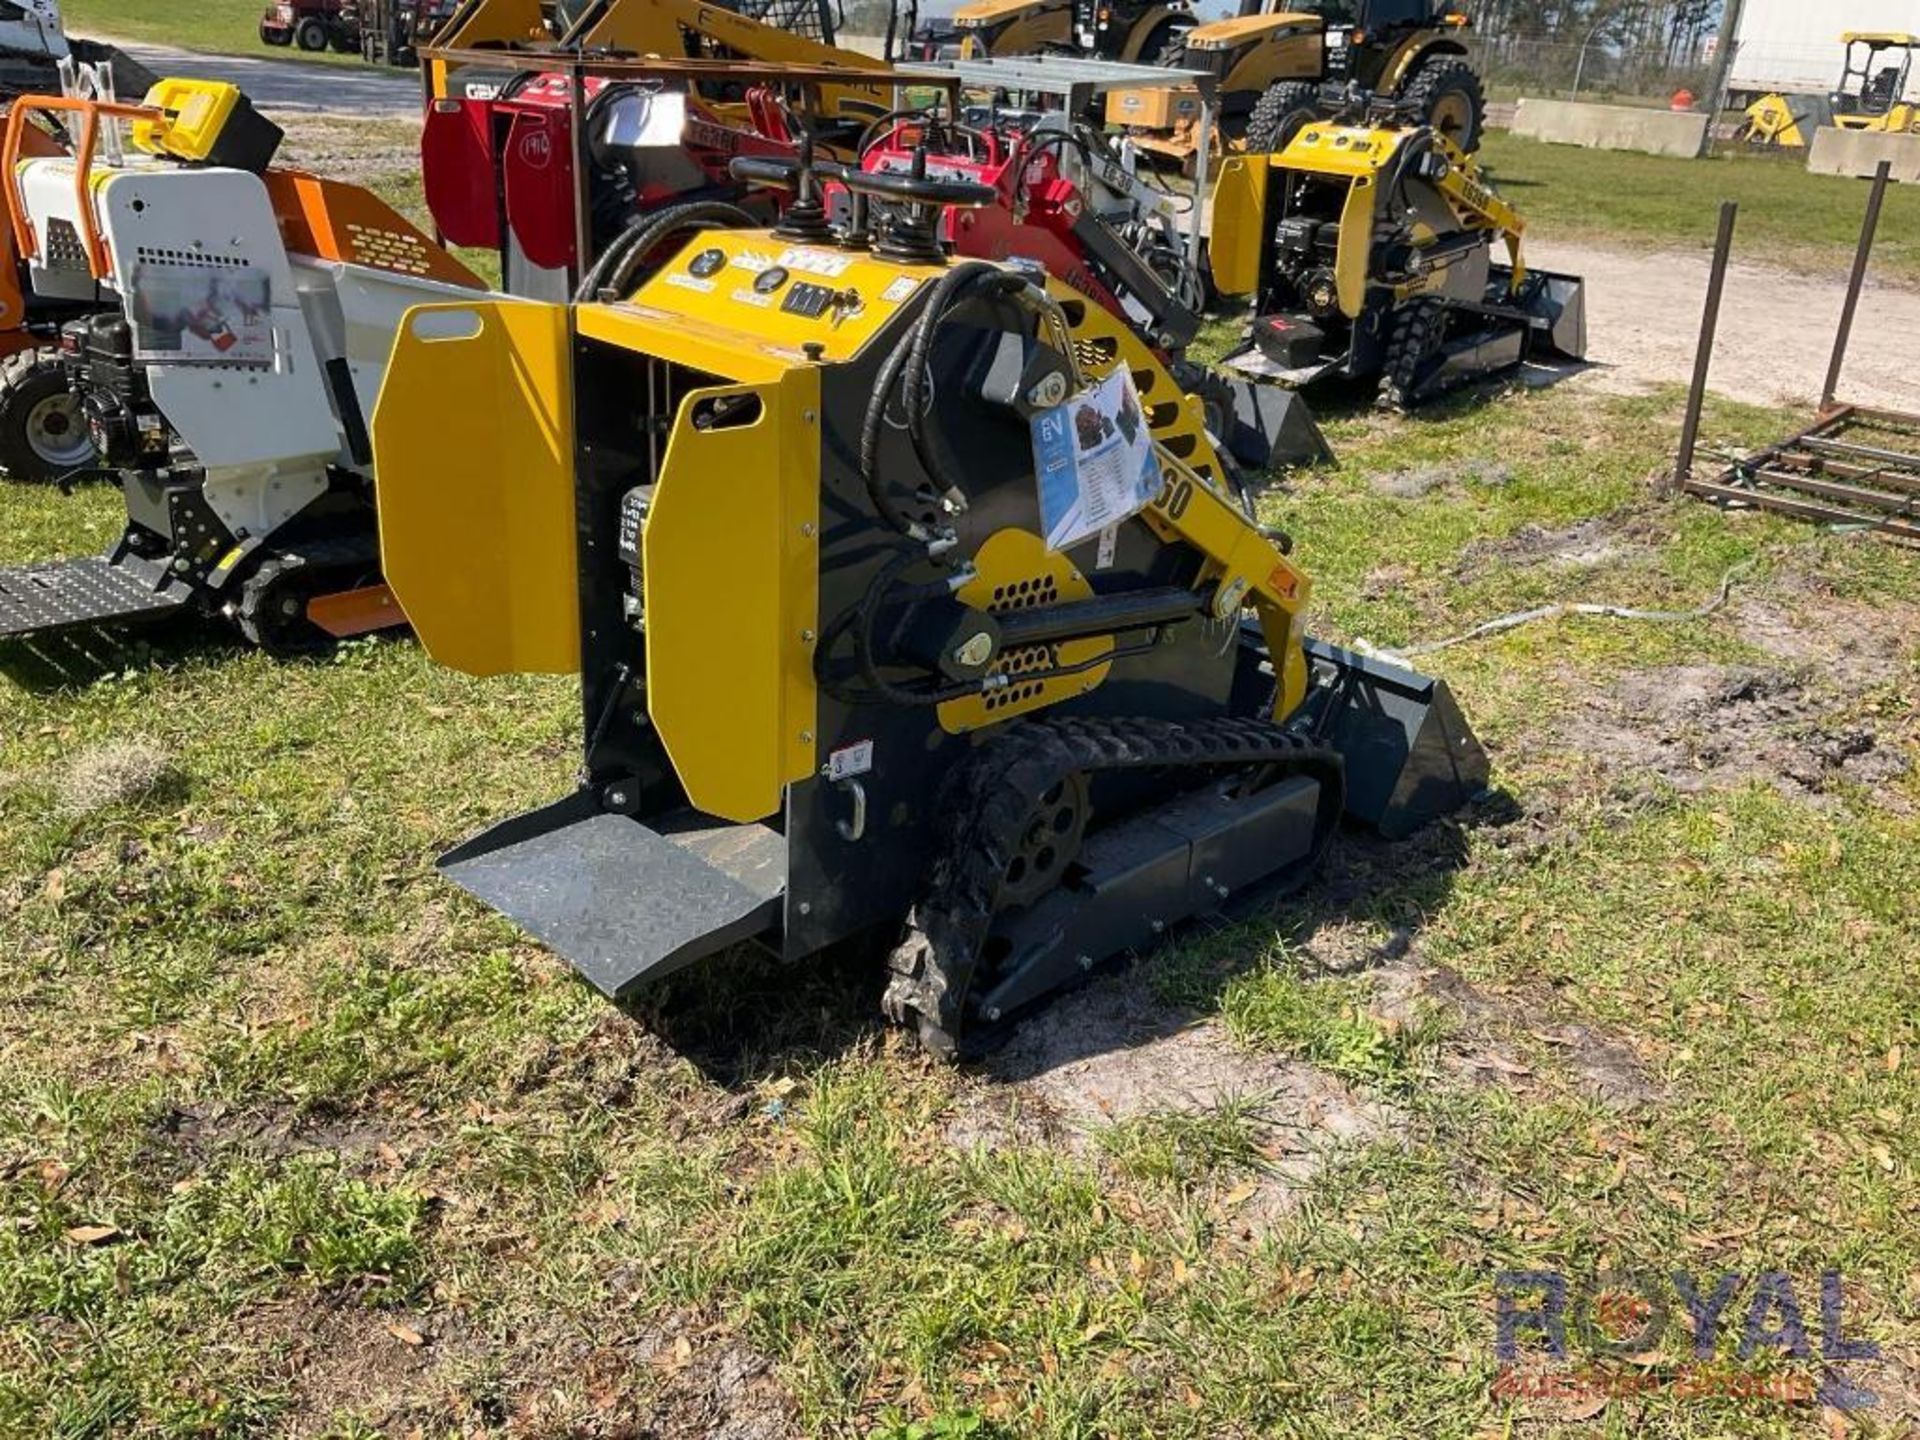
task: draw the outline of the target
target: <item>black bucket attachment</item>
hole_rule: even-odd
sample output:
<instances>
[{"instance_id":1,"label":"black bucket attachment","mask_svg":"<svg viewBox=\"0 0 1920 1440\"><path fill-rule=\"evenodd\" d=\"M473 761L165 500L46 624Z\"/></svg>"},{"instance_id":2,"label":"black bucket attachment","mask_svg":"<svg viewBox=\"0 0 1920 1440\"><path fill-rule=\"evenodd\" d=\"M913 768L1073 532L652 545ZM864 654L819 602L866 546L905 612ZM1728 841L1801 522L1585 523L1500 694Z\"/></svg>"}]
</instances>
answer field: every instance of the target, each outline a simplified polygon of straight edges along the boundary
<instances>
[{"instance_id":1,"label":"black bucket attachment","mask_svg":"<svg viewBox=\"0 0 1920 1440\"><path fill-rule=\"evenodd\" d=\"M1455 812L1488 788L1490 773L1488 760L1445 682L1383 661L1309 639L1303 644L1314 682L1305 708L1316 739L1341 751L1346 763L1346 812L1390 839L1402 838L1436 818Z\"/></svg>"},{"instance_id":2,"label":"black bucket attachment","mask_svg":"<svg viewBox=\"0 0 1920 1440\"><path fill-rule=\"evenodd\" d=\"M1333 463L1334 455L1302 393L1228 374L1221 377L1232 392L1233 414L1229 422L1229 433L1220 438L1234 459L1244 467L1255 471Z\"/></svg>"},{"instance_id":3,"label":"black bucket attachment","mask_svg":"<svg viewBox=\"0 0 1920 1440\"><path fill-rule=\"evenodd\" d=\"M594 986L613 999L713 953L778 929L786 879L785 837L763 825L735 825L688 811L647 824L599 809L590 791L584 791L496 826L441 857L439 869L470 894L509 917L568 961Z\"/></svg>"},{"instance_id":4,"label":"black bucket attachment","mask_svg":"<svg viewBox=\"0 0 1920 1440\"><path fill-rule=\"evenodd\" d=\"M1585 360L1587 335L1584 302L1584 281L1578 276L1529 269L1515 298L1533 322L1531 345L1534 354L1544 353L1567 360ZM1489 293L1510 306L1514 300L1504 300L1511 286L1511 269L1497 265L1490 269Z\"/></svg>"}]
</instances>

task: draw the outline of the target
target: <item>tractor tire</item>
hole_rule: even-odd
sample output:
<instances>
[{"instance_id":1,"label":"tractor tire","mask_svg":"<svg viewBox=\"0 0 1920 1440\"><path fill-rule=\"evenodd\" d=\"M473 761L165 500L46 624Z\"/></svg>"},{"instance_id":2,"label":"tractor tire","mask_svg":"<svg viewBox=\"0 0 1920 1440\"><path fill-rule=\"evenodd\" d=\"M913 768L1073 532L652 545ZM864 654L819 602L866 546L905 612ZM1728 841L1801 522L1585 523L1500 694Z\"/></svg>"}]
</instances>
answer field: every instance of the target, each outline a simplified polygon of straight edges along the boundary
<instances>
[{"instance_id":1,"label":"tractor tire","mask_svg":"<svg viewBox=\"0 0 1920 1440\"><path fill-rule=\"evenodd\" d=\"M311 53L325 51L330 42L327 26L323 21L315 17L306 17L298 23L294 32L294 42L300 50Z\"/></svg>"},{"instance_id":2,"label":"tractor tire","mask_svg":"<svg viewBox=\"0 0 1920 1440\"><path fill-rule=\"evenodd\" d=\"M330 37L329 43L333 53L353 55L359 52L360 46L357 36L344 30L336 30Z\"/></svg>"},{"instance_id":3,"label":"tractor tire","mask_svg":"<svg viewBox=\"0 0 1920 1440\"><path fill-rule=\"evenodd\" d=\"M1141 46L1136 63L1151 66L1166 66L1169 62L1168 57L1177 55L1184 58L1184 39L1186 32L1192 26L1179 24L1172 21L1164 21L1153 29Z\"/></svg>"},{"instance_id":4,"label":"tractor tire","mask_svg":"<svg viewBox=\"0 0 1920 1440\"><path fill-rule=\"evenodd\" d=\"M1376 408L1390 413L1406 414L1418 403L1420 388L1426 377L1423 373L1445 343L1448 316L1444 307L1428 299L1417 299L1404 304L1389 320L1383 368L1376 399Z\"/></svg>"},{"instance_id":5,"label":"tractor tire","mask_svg":"<svg viewBox=\"0 0 1920 1440\"><path fill-rule=\"evenodd\" d=\"M1245 131L1246 148L1249 152L1276 154L1284 150L1302 128L1322 117L1320 86L1311 82L1283 81L1269 85L1249 114Z\"/></svg>"},{"instance_id":6,"label":"tractor tire","mask_svg":"<svg viewBox=\"0 0 1920 1440\"><path fill-rule=\"evenodd\" d=\"M49 347L19 351L0 364L0 471L13 480L32 483L58 483L95 470L99 462L77 399L70 393L58 350Z\"/></svg>"},{"instance_id":7,"label":"tractor tire","mask_svg":"<svg viewBox=\"0 0 1920 1440\"><path fill-rule=\"evenodd\" d=\"M1466 59L1445 54L1421 63L1400 88L1400 99L1413 102L1422 122L1444 135L1465 154L1478 150L1483 136L1486 104L1482 79Z\"/></svg>"}]
</instances>

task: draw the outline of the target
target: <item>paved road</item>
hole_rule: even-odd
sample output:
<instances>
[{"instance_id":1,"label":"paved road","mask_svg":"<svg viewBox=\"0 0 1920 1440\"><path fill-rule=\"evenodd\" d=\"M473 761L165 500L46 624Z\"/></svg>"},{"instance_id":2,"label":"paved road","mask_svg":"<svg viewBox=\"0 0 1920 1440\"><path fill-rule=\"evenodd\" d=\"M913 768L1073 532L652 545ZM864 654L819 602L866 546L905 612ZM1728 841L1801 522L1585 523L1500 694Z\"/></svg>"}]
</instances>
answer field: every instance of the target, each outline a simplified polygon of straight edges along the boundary
<instances>
[{"instance_id":1,"label":"paved road","mask_svg":"<svg viewBox=\"0 0 1920 1440\"><path fill-rule=\"evenodd\" d=\"M133 42L115 41L123 50L159 75L235 82L266 112L322 114L333 113L351 116L417 116L421 110L418 73L410 70L381 71L274 57L208 55L168 47Z\"/></svg>"}]
</instances>

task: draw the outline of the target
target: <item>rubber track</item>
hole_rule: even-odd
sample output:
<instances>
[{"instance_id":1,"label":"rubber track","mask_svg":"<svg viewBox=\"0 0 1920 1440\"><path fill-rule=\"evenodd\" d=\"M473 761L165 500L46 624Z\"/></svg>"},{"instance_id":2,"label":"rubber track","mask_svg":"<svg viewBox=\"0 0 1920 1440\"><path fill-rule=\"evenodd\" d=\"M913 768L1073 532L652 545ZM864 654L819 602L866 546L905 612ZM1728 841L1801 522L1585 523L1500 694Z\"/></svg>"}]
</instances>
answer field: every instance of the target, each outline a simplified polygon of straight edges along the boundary
<instances>
[{"instance_id":1,"label":"rubber track","mask_svg":"<svg viewBox=\"0 0 1920 1440\"><path fill-rule=\"evenodd\" d=\"M1405 413L1415 405L1421 369L1443 346L1446 315L1443 307L1427 298L1412 300L1391 318L1384 364L1377 397L1377 407L1395 413Z\"/></svg>"},{"instance_id":2,"label":"rubber track","mask_svg":"<svg viewBox=\"0 0 1920 1440\"><path fill-rule=\"evenodd\" d=\"M1266 721L1226 716L1190 722L1137 718L1080 717L1018 721L983 745L957 773L939 808L947 819L925 894L909 915L906 938L892 951L883 1008L896 1023L916 1023L923 1043L936 1057L950 1061L960 1057L967 991L994 918L994 898L1028 817L1044 792L1070 775L1163 768L1278 767L1281 776L1306 775L1321 782L1314 846L1297 873L1304 876L1318 865L1343 809L1343 757Z\"/></svg>"}]
</instances>

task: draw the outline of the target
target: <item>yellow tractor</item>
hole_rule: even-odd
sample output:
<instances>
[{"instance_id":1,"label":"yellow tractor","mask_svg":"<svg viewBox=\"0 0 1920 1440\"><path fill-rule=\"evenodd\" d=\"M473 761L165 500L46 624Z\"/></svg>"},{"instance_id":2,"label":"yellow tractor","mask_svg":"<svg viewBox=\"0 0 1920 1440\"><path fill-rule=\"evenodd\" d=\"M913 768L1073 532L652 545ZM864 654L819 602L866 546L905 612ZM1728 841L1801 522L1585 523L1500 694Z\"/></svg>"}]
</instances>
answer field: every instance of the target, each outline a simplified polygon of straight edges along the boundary
<instances>
[{"instance_id":1,"label":"yellow tractor","mask_svg":"<svg viewBox=\"0 0 1920 1440\"><path fill-rule=\"evenodd\" d=\"M1920 37L1905 32L1849 32L1840 37L1848 52L1839 86L1829 96L1770 93L1747 107L1741 138L1750 145L1806 149L1818 128L1831 127L1880 133L1920 133L1920 106L1905 99L1915 49L1920 47Z\"/></svg>"},{"instance_id":2,"label":"yellow tractor","mask_svg":"<svg viewBox=\"0 0 1920 1440\"><path fill-rule=\"evenodd\" d=\"M1057 50L1126 63L1157 64L1178 49L1181 37L1196 24L1191 0L1014 0L971 0L954 11L953 22L960 34L963 58L1022 55Z\"/></svg>"},{"instance_id":3,"label":"yellow tractor","mask_svg":"<svg viewBox=\"0 0 1920 1440\"><path fill-rule=\"evenodd\" d=\"M1276 154L1313 119L1357 118L1376 96L1400 101L1463 152L1478 148L1484 120L1484 89L1459 36L1468 21L1441 0L1242 0L1238 14L1188 29L1178 50L1164 58L1168 66L1210 74L1216 81L1221 117L1216 146ZM1127 127L1137 147L1184 162L1198 145L1193 107L1166 115L1132 91L1109 97L1108 123Z\"/></svg>"}]
</instances>

